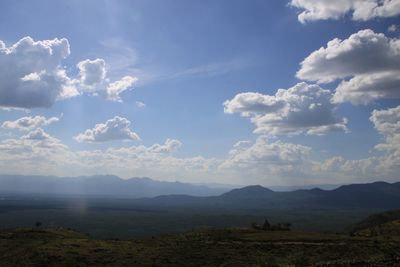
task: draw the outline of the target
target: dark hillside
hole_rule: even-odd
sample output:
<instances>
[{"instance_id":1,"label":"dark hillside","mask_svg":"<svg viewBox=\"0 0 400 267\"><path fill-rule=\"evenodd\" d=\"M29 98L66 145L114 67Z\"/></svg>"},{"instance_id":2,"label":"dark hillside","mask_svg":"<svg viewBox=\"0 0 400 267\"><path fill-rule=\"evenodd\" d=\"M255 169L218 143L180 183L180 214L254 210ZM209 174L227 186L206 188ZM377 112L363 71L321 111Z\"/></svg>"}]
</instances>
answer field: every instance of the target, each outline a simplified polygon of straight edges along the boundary
<instances>
[{"instance_id":1,"label":"dark hillside","mask_svg":"<svg viewBox=\"0 0 400 267\"><path fill-rule=\"evenodd\" d=\"M381 266L398 266L399 262L400 243L370 238L352 237L341 235L331 235L308 232L280 232L243 229L227 229L195 231L174 235L167 235L145 239L125 240L105 240L93 239L85 235L70 230L60 229L16 229L16 230L0 232L0 266L7 266Z\"/></svg>"},{"instance_id":2,"label":"dark hillside","mask_svg":"<svg viewBox=\"0 0 400 267\"><path fill-rule=\"evenodd\" d=\"M388 234L388 233L400 235L400 209L396 210L392 210L372 215L363 220L352 227L351 232L355 233L359 233L363 232L364 234L368 232L375 235L382 234ZM393 228L398 228L396 229Z\"/></svg>"}]
</instances>

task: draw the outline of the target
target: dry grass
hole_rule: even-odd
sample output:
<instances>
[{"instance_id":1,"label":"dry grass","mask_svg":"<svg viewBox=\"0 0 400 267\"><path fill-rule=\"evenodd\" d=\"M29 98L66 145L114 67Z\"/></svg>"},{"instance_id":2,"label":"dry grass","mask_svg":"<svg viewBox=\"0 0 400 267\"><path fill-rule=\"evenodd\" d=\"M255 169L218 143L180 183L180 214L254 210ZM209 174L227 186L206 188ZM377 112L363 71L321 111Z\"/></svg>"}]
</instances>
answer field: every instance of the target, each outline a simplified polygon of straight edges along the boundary
<instances>
[{"instance_id":1,"label":"dry grass","mask_svg":"<svg viewBox=\"0 0 400 267\"><path fill-rule=\"evenodd\" d=\"M87 235L64 229L19 229L11 231L0 232L0 266L7 266L318 266L373 266L395 266L396 258L400 257L400 244L399 240L365 237L353 237L342 235L329 235L317 233L295 232L269 232L245 229L228 229L197 231L174 235L168 235L137 240L104 240L92 239Z\"/></svg>"}]
</instances>

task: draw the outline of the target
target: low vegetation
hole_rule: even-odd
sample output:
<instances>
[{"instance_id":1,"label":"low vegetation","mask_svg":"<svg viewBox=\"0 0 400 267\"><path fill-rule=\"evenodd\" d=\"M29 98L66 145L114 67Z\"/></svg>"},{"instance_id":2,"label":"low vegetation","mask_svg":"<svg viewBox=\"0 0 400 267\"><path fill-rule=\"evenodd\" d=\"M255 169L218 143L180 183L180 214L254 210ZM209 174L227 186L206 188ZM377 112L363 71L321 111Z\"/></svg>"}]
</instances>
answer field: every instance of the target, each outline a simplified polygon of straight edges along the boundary
<instances>
[{"instance_id":1,"label":"low vegetation","mask_svg":"<svg viewBox=\"0 0 400 267\"><path fill-rule=\"evenodd\" d=\"M122 200L86 200L81 210L75 208L81 205L74 204L72 210L68 200L60 199L40 199L34 200L15 198L0 200L0 220L3 230L0 230L0 266L380 266L400 266L400 210L395 210L372 215L354 225L349 232L321 231L321 225L335 230L335 225L328 225L337 219L342 224L347 221L351 221L364 213L371 214L371 210L350 209L346 210L327 209L323 210L268 210L258 211L252 215L241 214L243 211L229 210L230 214L216 214L214 210L179 211L171 208L147 209Z\"/></svg>"},{"instance_id":2,"label":"low vegetation","mask_svg":"<svg viewBox=\"0 0 400 267\"><path fill-rule=\"evenodd\" d=\"M65 229L30 229L26 228L0 232L0 261L3 266L393 266L400 263L400 239L385 240L377 238L353 237L342 235L292 231L268 231L249 229L229 229L194 231L181 234L163 236L132 240L103 240L93 239L84 234Z\"/></svg>"},{"instance_id":3,"label":"low vegetation","mask_svg":"<svg viewBox=\"0 0 400 267\"><path fill-rule=\"evenodd\" d=\"M370 216L353 226L350 232L355 235L361 235L378 236L376 235L385 236L400 236L400 210L390 210L385 212L374 214Z\"/></svg>"}]
</instances>

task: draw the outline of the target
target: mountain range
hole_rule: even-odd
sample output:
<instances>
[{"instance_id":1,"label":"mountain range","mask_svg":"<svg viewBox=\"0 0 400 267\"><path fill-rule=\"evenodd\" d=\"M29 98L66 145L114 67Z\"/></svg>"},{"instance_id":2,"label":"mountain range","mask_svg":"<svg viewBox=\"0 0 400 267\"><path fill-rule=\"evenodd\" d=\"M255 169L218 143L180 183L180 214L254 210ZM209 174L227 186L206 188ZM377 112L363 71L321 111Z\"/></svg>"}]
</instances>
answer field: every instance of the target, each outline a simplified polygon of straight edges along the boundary
<instances>
[{"instance_id":1,"label":"mountain range","mask_svg":"<svg viewBox=\"0 0 400 267\"><path fill-rule=\"evenodd\" d=\"M188 208L259 210L272 209L309 209L332 208L360 208L393 209L400 208L400 183L376 182L371 183L343 185L331 190L317 188L305 189L283 192L275 191L259 185L253 185L235 189L223 188L213 188L202 185L196 185L187 183L158 181L147 178L138 178L122 179L116 176L108 175L73 177L38 176L4 175L0 175L0 194L33 194L60 195L108 197L129 198L132 205L152 206L157 207Z\"/></svg>"},{"instance_id":2,"label":"mountain range","mask_svg":"<svg viewBox=\"0 0 400 267\"><path fill-rule=\"evenodd\" d=\"M140 179L136 177L128 179L122 179L117 176L111 175L101 175L73 177L39 176L7 175L0 175L0 193L38 194L61 195L98 196L110 196L128 198L132 198L153 197L161 195L178 194L183 194L197 196L209 196L222 194L230 189L221 187L215 188L202 185L196 185L187 183L159 181L145 177Z\"/></svg>"},{"instance_id":3,"label":"mountain range","mask_svg":"<svg viewBox=\"0 0 400 267\"><path fill-rule=\"evenodd\" d=\"M341 208L390 209L400 208L400 183L375 182L373 183L344 185L332 190L325 190L317 188L297 190L286 192L277 192L267 188L257 185L234 189L218 196L200 197L181 195L175 195L159 196L151 199L141 200L143 204L147 204L157 206L209 208L221 208L241 210L293 209L302 209Z\"/></svg>"}]
</instances>

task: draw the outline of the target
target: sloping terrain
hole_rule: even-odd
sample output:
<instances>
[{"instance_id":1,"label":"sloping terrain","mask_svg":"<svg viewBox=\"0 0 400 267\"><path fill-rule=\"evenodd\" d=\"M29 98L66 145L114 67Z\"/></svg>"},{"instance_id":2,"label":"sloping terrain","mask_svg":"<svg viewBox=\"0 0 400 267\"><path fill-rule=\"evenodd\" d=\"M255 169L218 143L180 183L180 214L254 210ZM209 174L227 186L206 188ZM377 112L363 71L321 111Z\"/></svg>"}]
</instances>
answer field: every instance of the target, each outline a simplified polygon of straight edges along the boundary
<instances>
[{"instance_id":1,"label":"sloping terrain","mask_svg":"<svg viewBox=\"0 0 400 267\"><path fill-rule=\"evenodd\" d=\"M382 213L374 214L368 217L352 227L351 232L356 235L361 236L383 236L387 238L393 238L400 237L400 210L390 210Z\"/></svg>"},{"instance_id":2,"label":"sloping terrain","mask_svg":"<svg viewBox=\"0 0 400 267\"><path fill-rule=\"evenodd\" d=\"M16 229L18 230L0 232L0 262L2 266L393 266L400 263L400 240L387 241L380 239L300 232L265 231L244 229L230 229L195 231L177 235L169 235L136 240L100 240L92 239L86 235L63 229Z\"/></svg>"}]
</instances>

